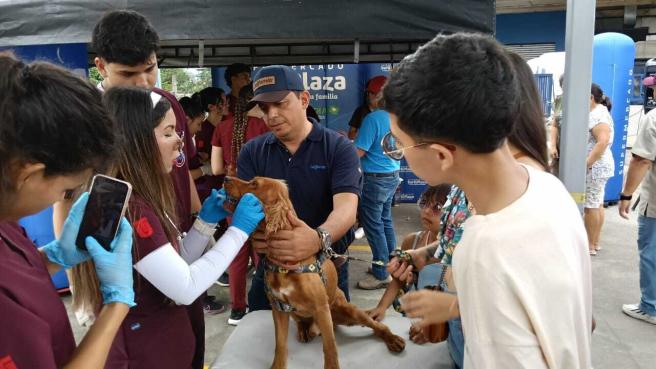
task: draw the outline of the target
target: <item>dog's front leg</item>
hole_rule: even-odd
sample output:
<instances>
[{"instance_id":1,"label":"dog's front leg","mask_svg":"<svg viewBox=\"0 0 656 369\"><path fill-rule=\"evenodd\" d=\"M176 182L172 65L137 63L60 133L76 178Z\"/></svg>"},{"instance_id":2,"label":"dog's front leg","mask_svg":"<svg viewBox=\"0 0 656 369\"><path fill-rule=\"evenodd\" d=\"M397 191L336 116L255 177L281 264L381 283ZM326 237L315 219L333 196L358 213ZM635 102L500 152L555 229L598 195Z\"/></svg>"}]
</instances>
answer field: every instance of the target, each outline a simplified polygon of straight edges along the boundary
<instances>
[{"instance_id":1,"label":"dog's front leg","mask_svg":"<svg viewBox=\"0 0 656 369\"><path fill-rule=\"evenodd\" d=\"M337 349L333 324L330 309L327 303L317 308L315 318L317 324L321 333L323 342L324 362L324 369L339 369L339 365Z\"/></svg>"},{"instance_id":2,"label":"dog's front leg","mask_svg":"<svg viewBox=\"0 0 656 369\"><path fill-rule=\"evenodd\" d=\"M271 369L287 369L287 343L289 319L289 314L285 312L279 311L274 308L272 312L274 322L276 343L274 360Z\"/></svg>"}]
</instances>

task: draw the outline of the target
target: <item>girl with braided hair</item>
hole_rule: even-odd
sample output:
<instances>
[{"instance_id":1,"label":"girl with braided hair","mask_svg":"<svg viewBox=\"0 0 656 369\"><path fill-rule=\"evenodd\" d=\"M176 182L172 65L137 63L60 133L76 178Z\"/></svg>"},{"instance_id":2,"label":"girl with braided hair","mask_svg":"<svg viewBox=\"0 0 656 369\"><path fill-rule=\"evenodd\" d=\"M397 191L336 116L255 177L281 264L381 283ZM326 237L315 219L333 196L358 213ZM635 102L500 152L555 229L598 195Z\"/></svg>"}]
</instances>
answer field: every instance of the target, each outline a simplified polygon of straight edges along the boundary
<instances>
[{"instance_id":1,"label":"girl with braided hair","mask_svg":"<svg viewBox=\"0 0 656 369\"><path fill-rule=\"evenodd\" d=\"M252 86L248 85L241 89L234 113L216 127L212 140L212 147L211 162L213 174L217 175L224 174L231 176L236 176L236 160L243 145L248 141L268 131L265 122L262 118L263 114L257 105L248 102L253 96ZM257 255L253 252L248 241L246 247L242 247L230 266L229 270L230 280L230 295L232 303L232 311L228 323L236 326L246 312L246 278L249 256L252 252L253 261L257 264Z\"/></svg>"}]
</instances>

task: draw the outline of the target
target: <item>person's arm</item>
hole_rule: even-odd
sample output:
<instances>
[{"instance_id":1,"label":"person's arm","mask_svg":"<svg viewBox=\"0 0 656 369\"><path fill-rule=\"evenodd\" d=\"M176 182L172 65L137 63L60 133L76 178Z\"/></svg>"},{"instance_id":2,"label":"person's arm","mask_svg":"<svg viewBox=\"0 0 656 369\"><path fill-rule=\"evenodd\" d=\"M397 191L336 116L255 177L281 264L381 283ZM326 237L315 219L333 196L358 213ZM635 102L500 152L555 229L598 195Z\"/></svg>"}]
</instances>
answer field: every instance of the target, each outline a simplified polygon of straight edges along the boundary
<instances>
[{"instance_id":1,"label":"person's arm","mask_svg":"<svg viewBox=\"0 0 656 369\"><path fill-rule=\"evenodd\" d=\"M247 194L241 198L234 214L232 224L212 248L191 264L187 263L171 244L167 243L155 249L140 260L133 266L137 271L167 297L180 304L189 305L213 284L228 267L259 222L263 219L264 215L261 203L251 194ZM158 233L163 232L158 222L154 227Z\"/></svg>"},{"instance_id":2,"label":"person's arm","mask_svg":"<svg viewBox=\"0 0 656 369\"><path fill-rule=\"evenodd\" d=\"M189 265L169 242L147 255L133 266L137 271L167 297L179 304L188 305L194 301L214 283L223 273L237 254L239 250L248 238L248 234L233 227L229 227L224 234L214 246L201 257Z\"/></svg>"},{"instance_id":3,"label":"person's arm","mask_svg":"<svg viewBox=\"0 0 656 369\"><path fill-rule=\"evenodd\" d=\"M326 220L320 227L329 232L333 240L338 240L355 224L357 211L358 197L356 194L346 192L333 195L333 211L331 212Z\"/></svg>"},{"instance_id":4,"label":"person's arm","mask_svg":"<svg viewBox=\"0 0 656 369\"><path fill-rule=\"evenodd\" d=\"M457 296L448 293L424 289L423 290L411 292L405 295L401 299L401 305L408 318L413 319L421 319L413 324L420 328L426 327L432 324L442 323L452 319L458 318L460 314Z\"/></svg>"},{"instance_id":5,"label":"person's arm","mask_svg":"<svg viewBox=\"0 0 656 369\"><path fill-rule=\"evenodd\" d=\"M362 122L356 138L353 143L357 150L357 154L360 158L364 156L370 150L373 145L380 144L375 142L377 122L373 119L371 114L366 116Z\"/></svg>"},{"instance_id":6,"label":"person's arm","mask_svg":"<svg viewBox=\"0 0 656 369\"><path fill-rule=\"evenodd\" d=\"M553 159L557 159L559 155L558 154L558 136L560 128L557 122L555 113L552 118L551 123L549 129L549 145L550 157Z\"/></svg>"},{"instance_id":7,"label":"person's arm","mask_svg":"<svg viewBox=\"0 0 656 369\"><path fill-rule=\"evenodd\" d=\"M380 300L375 308L366 311L369 316L375 320L380 321L385 317L385 312L394 301L402 287L403 283L396 279L392 279L392 282L389 284ZM412 249L413 242L416 236L414 232L410 234L406 235L400 248L405 251Z\"/></svg>"},{"instance_id":8,"label":"person's arm","mask_svg":"<svg viewBox=\"0 0 656 369\"><path fill-rule=\"evenodd\" d=\"M591 168L594 163L599 160L604 153L606 149L610 143L610 126L605 123L601 123L592 128L591 133L594 137L597 142L589 154L586 161L587 168Z\"/></svg>"},{"instance_id":9,"label":"person's arm","mask_svg":"<svg viewBox=\"0 0 656 369\"><path fill-rule=\"evenodd\" d=\"M331 184L333 195L333 209L321 227L331 235L332 240L338 240L352 227L355 222L357 210L358 196L361 189L362 176L359 167L359 160L354 146L344 137L340 137L340 141L335 150L333 161ZM282 263L290 263L286 266L292 265L315 254L319 251L321 242L317 231L295 216L290 211L289 218L293 228L291 231L279 231L273 235L267 244L269 255Z\"/></svg>"},{"instance_id":10,"label":"person's arm","mask_svg":"<svg viewBox=\"0 0 656 369\"><path fill-rule=\"evenodd\" d=\"M120 303L112 303L103 306L96 318L95 322L84 337L80 344L74 352L71 359L63 368L66 369L74 369L103 368L105 364L108 354L117 333L124 319L128 315L129 308L126 304Z\"/></svg>"},{"instance_id":11,"label":"person's arm","mask_svg":"<svg viewBox=\"0 0 656 369\"><path fill-rule=\"evenodd\" d=\"M631 151L632 155L622 194L627 195L632 195L637 188L656 158L656 110L653 110L643 117L640 123L640 127ZM630 200L621 200L619 203L619 214L628 220L628 216L630 204Z\"/></svg>"},{"instance_id":12,"label":"person's arm","mask_svg":"<svg viewBox=\"0 0 656 369\"><path fill-rule=\"evenodd\" d=\"M218 146L212 146L211 161L212 174L216 175L220 175L225 174L225 169L223 157L223 151L222 147Z\"/></svg>"},{"instance_id":13,"label":"person's arm","mask_svg":"<svg viewBox=\"0 0 656 369\"><path fill-rule=\"evenodd\" d=\"M626 181L621 192L622 195L632 196L639 185L652 165L652 161L633 154L631 159L626 177ZM620 200L618 209L621 217L628 219L629 217L630 200Z\"/></svg>"},{"instance_id":14,"label":"person's arm","mask_svg":"<svg viewBox=\"0 0 656 369\"><path fill-rule=\"evenodd\" d=\"M348 136L349 139L354 141L357 136L358 130L356 127L351 127L353 126L349 127Z\"/></svg>"},{"instance_id":15,"label":"person's arm","mask_svg":"<svg viewBox=\"0 0 656 369\"><path fill-rule=\"evenodd\" d=\"M272 235L268 243L268 255L277 260L288 265L292 265L313 255L319 252L321 245L321 241L317 231L295 216L290 211L289 218L293 230L285 230L279 231ZM327 231L333 240L338 240L354 225L356 216L358 197L352 193L340 193L333 196L333 210L325 221L320 227Z\"/></svg>"},{"instance_id":16,"label":"person's arm","mask_svg":"<svg viewBox=\"0 0 656 369\"><path fill-rule=\"evenodd\" d=\"M85 241L89 253L93 259L96 271L100 284L100 291L104 305L92 326L74 352L71 359L63 368L70 369L103 368L110 349L119 328L128 313L129 307L135 306L134 297L132 271L132 252L133 230L128 221L124 217L120 223L116 238L112 241L111 251L105 250L93 237L88 237Z\"/></svg>"}]
</instances>

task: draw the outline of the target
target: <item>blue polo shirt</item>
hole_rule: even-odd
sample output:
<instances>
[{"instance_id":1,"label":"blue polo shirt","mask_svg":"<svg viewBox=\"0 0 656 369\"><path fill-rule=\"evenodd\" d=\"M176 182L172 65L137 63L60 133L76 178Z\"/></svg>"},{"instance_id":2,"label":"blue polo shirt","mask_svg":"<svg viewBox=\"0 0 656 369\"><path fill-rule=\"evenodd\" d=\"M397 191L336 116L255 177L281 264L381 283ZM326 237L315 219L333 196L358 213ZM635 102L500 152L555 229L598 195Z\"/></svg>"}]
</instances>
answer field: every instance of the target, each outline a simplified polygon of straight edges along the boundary
<instances>
[{"instance_id":1,"label":"blue polo shirt","mask_svg":"<svg viewBox=\"0 0 656 369\"><path fill-rule=\"evenodd\" d=\"M294 155L289 152L282 142L281 143L271 131L249 141L242 147L238 159L238 175L240 179L249 180L256 176L263 176L287 181L292 204L300 219L314 229L324 223L333 209L333 195L346 192L360 195L362 184L362 175L356 149L348 139L331 130L325 128L312 119L313 127L307 138L303 141Z\"/></svg>"},{"instance_id":2,"label":"blue polo shirt","mask_svg":"<svg viewBox=\"0 0 656 369\"><path fill-rule=\"evenodd\" d=\"M383 138L390 130L390 122L389 113L381 109L368 113L362 122L354 143L356 147L366 152L361 158L362 170L366 173L388 173L400 170L400 162L392 159L384 155L381 144Z\"/></svg>"}]
</instances>

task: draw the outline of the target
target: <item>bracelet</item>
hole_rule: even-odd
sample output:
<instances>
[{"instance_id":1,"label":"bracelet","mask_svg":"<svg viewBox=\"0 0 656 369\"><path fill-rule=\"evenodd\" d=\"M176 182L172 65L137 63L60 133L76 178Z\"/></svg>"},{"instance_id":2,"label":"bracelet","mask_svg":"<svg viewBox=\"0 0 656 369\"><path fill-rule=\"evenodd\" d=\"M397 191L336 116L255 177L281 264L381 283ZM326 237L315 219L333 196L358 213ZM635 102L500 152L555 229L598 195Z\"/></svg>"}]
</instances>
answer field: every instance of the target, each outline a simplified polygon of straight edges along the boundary
<instances>
[{"instance_id":1,"label":"bracelet","mask_svg":"<svg viewBox=\"0 0 656 369\"><path fill-rule=\"evenodd\" d=\"M193 224L193 228L195 229L202 234L206 236L211 236L214 234L217 227L217 224L211 224L206 222L199 218L196 218L196 219Z\"/></svg>"},{"instance_id":2,"label":"bracelet","mask_svg":"<svg viewBox=\"0 0 656 369\"><path fill-rule=\"evenodd\" d=\"M628 201L632 200L632 195L625 195L622 193L620 193L620 200L623 201Z\"/></svg>"}]
</instances>

